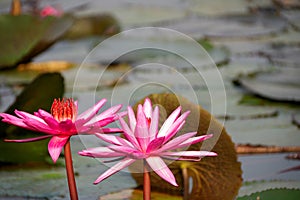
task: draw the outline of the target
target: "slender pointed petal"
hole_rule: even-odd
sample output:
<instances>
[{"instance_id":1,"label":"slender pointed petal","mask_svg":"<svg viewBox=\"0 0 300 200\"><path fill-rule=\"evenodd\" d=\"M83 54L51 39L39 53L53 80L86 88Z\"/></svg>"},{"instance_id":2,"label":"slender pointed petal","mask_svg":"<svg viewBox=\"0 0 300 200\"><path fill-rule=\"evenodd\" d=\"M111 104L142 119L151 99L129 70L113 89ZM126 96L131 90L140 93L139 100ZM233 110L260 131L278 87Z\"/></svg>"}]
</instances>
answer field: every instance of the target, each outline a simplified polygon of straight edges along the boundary
<instances>
[{"instance_id":1,"label":"slender pointed petal","mask_svg":"<svg viewBox=\"0 0 300 200\"><path fill-rule=\"evenodd\" d=\"M183 142L176 147L179 148L180 148L189 146L193 144L201 142L210 138L214 135L210 134L208 135L203 135L191 138L188 139Z\"/></svg>"},{"instance_id":2,"label":"slender pointed petal","mask_svg":"<svg viewBox=\"0 0 300 200\"><path fill-rule=\"evenodd\" d=\"M53 136L49 142L48 145L48 150L51 157L54 163L56 163L57 160L62 150L62 149L67 142L69 138L70 137L65 137Z\"/></svg>"},{"instance_id":3,"label":"slender pointed petal","mask_svg":"<svg viewBox=\"0 0 300 200\"><path fill-rule=\"evenodd\" d=\"M138 106L137 115L137 123L134 134L139 144L142 151L146 151L147 147L148 144L150 139L149 136L148 123L145 115L143 111L143 107L140 105Z\"/></svg>"},{"instance_id":4,"label":"slender pointed petal","mask_svg":"<svg viewBox=\"0 0 300 200\"><path fill-rule=\"evenodd\" d=\"M52 128L47 125L43 124L45 123L40 123L39 121L32 119L26 119L28 120L24 120L24 122L27 126L28 128L29 126L30 130L34 130L35 131L47 133L53 135L51 134L55 134L55 133L57 129L58 128L54 129Z\"/></svg>"},{"instance_id":5,"label":"slender pointed petal","mask_svg":"<svg viewBox=\"0 0 300 200\"><path fill-rule=\"evenodd\" d=\"M101 125L99 126L104 126L113 121L115 120L115 114L121 109L122 105L119 105L112 107L101 113L97 116L93 118L84 125L89 125L97 122L101 122L106 120L106 122L108 118L109 119L111 120L107 122L107 124Z\"/></svg>"},{"instance_id":6,"label":"slender pointed petal","mask_svg":"<svg viewBox=\"0 0 300 200\"><path fill-rule=\"evenodd\" d=\"M46 139L51 137L51 135L47 135L38 137L33 138L21 139L16 140L14 139L4 139L5 142L15 142L19 143L28 142L32 142L41 140Z\"/></svg>"},{"instance_id":7,"label":"slender pointed petal","mask_svg":"<svg viewBox=\"0 0 300 200\"><path fill-rule=\"evenodd\" d=\"M185 122L185 120L189 114L190 112L188 111L184 113L177 119L175 121L169 128L166 132L165 134L166 136L166 141L170 140L177 132L181 129Z\"/></svg>"},{"instance_id":8,"label":"slender pointed petal","mask_svg":"<svg viewBox=\"0 0 300 200\"><path fill-rule=\"evenodd\" d=\"M178 107L177 109L173 111L164 123L160 129L158 135L158 137L162 137L166 136L166 133L167 131L172 125L177 118L181 111L181 107Z\"/></svg>"},{"instance_id":9,"label":"slender pointed petal","mask_svg":"<svg viewBox=\"0 0 300 200\"><path fill-rule=\"evenodd\" d=\"M124 159L115 165L110 168L101 175L95 180L94 184L97 184L110 176L121 170L125 168L131 164L135 161L134 159L126 158Z\"/></svg>"},{"instance_id":10,"label":"slender pointed petal","mask_svg":"<svg viewBox=\"0 0 300 200\"><path fill-rule=\"evenodd\" d=\"M214 152L204 151L179 151L177 152L163 152L159 155L164 156L171 156L180 157L197 158L202 158L208 156L216 156L218 155Z\"/></svg>"},{"instance_id":11,"label":"slender pointed petal","mask_svg":"<svg viewBox=\"0 0 300 200\"><path fill-rule=\"evenodd\" d=\"M44 123L45 125L45 123L41 118L36 116L29 113L28 113L21 111L16 110L14 111L17 116L26 120L29 119L39 121L40 123Z\"/></svg>"},{"instance_id":12,"label":"slender pointed petal","mask_svg":"<svg viewBox=\"0 0 300 200\"><path fill-rule=\"evenodd\" d=\"M135 130L136 122L136 118L132 108L130 107L128 107L128 116L130 127L130 128L132 131L133 133Z\"/></svg>"},{"instance_id":13,"label":"slender pointed petal","mask_svg":"<svg viewBox=\"0 0 300 200\"><path fill-rule=\"evenodd\" d=\"M159 116L159 108L160 107L156 106L152 114L152 117L150 126L149 130L150 140L152 140L157 137L158 132Z\"/></svg>"},{"instance_id":14,"label":"slender pointed petal","mask_svg":"<svg viewBox=\"0 0 300 200\"><path fill-rule=\"evenodd\" d=\"M119 152L117 152L107 147L98 147L96 148L92 148L78 152L79 155L92 157L99 158L104 158L117 157L124 156L124 154Z\"/></svg>"},{"instance_id":15,"label":"slender pointed petal","mask_svg":"<svg viewBox=\"0 0 300 200\"><path fill-rule=\"evenodd\" d=\"M177 149L179 144L183 143L186 140L192 137L198 133L196 132L190 132L192 133L187 133L179 136L175 138L167 143L163 145L163 147L159 149L156 153L160 153L161 152L170 150L175 149Z\"/></svg>"},{"instance_id":16,"label":"slender pointed petal","mask_svg":"<svg viewBox=\"0 0 300 200\"><path fill-rule=\"evenodd\" d=\"M107 100L105 99L103 99L98 102L92 107L78 116L77 119L83 119L82 123L85 123L94 117L101 108L106 102Z\"/></svg>"},{"instance_id":17,"label":"slender pointed petal","mask_svg":"<svg viewBox=\"0 0 300 200\"><path fill-rule=\"evenodd\" d=\"M133 148L132 144L128 141L118 136L111 135L109 134L105 134L95 133L96 136L101 139L109 143L116 145L121 145L119 146L123 145L128 146Z\"/></svg>"},{"instance_id":18,"label":"slender pointed petal","mask_svg":"<svg viewBox=\"0 0 300 200\"><path fill-rule=\"evenodd\" d=\"M139 145L135 137L134 136L133 132L131 131L125 121L121 118L119 120L123 130L125 131L123 133L125 137L128 141L129 140L137 149L139 146Z\"/></svg>"},{"instance_id":19,"label":"slender pointed petal","mask_svg":"<svg viewBox=\"0 0 300 200\"><path fill-rule=\"evenodd\" d=\"M21 128L25 128L31 130L35 130L31 127L28 127L28 125L24 123L23 119L21 119L12 115L4 113L0 113L0 117L2 117L2 122L3 122L13 125L21 127Z\"/></svg>"},{"instance_id":20,"label":"slender pointed petal","mask_svg":"<svg viewBox=\"0 0 300 200\"><path fill-rule=\"evenodd\" d=\"M143 105L143 111L146 117L147 118L151 119L152 117L152 104L149 98L146 98Z\"/></svg>"},{"instance_id":21,"label":"slender pointed petal","mask_svg":"<svg viewBox=\"0 0 300 200\"><path fill-rule=\"evenodd\" d=\"M178 186L178 184L177 184L174 176L170 169L167 166L163 160L159 157L151 156L153 157L150 157L146 158L146 160L149 165L154 171L155 173L165 180L171 184L175 186Z\"/></svg>"}]
</instances>

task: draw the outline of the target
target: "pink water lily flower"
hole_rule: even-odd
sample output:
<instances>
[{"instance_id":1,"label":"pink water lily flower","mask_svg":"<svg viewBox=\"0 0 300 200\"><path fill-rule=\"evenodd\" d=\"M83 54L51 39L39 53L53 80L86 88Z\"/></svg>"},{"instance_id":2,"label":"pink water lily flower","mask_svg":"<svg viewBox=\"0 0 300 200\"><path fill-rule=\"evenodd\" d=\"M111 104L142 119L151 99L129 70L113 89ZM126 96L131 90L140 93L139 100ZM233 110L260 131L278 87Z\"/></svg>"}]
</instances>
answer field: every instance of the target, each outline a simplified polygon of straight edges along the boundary
<instances>
[{"instance_id":1,"label":"pink water lily flower","mask_svg":"<svg viewBox=\"0 0 300 200\"><path fill-rule=\"evenodd\" d=\"M101 158L120 158L121 160L97 178L97 180L93 183L96 184L107 178L113 174L125 168L137 160L143 159L154 172L172 185L177 186L175 178L173 174L166 164L163 159L179 160L198 161L203 157L208 156L216 156L216 153L207 151L174 151L175 149L187 147L190 145L197 143L212 137L212 135L195 136L198 132L192 132L183 134L177 137L174 137L184 124L185 120L189 113L188 111L180 115L181 107L178 107L166 120L160 129L158 131L159 117L159 109L157 105L153 111L150 99L146 98L143 105L138 105L137 114L136 118L132 107L128 107L129 126L122 118L119 119L123 132L124 138L119 136L96 133L95 135L101 139L109 143L109 145L107 146L92 148L79 152L80 155L85 156Z\"/></svg>"},{"instance_id":2,"label":"pink water lily flower","mask_svg":"<svg viewBox=\"0 0 300 200\"><path fill-rule=\"evenodd\" d=\"M97 132L107 133L114 132L120 132L121 130L117 128L103 128L103 127L116 120L124 114L117 115L117 112L121 109L122 105L119 105L112 107L105 111L97 115L98 112L106 102L106 99L102 99L91 108L79 115L77 114L78 106L77 101L73 101L72 99L55 99L51 108L51 113L44 110L40 109L32 114L23 111L15 110L16 116L4 113L0 113L0 117L2 117L2 121L10 124L34 131L45 133L45 135L39 137L17 140L4 140L8 142L29 142L36 141L52 137L51 138L48 144L48 150L53 162L56 162L64 146L72 135L76 135L80 133L88 133L86 134Z\"/></svg>"},{"instance_id":3,"label":"pink water lily flower","mask_svg":"<svg viewBox=\"0 0 300 200\"><path fill-rule=\"evenodd\" d=\"M59 17L63 15L63 12L60 10L52 6L48 5L44 7L40 12L40 16L43 17L52 16Z\"/></svg>"}]
</instances>

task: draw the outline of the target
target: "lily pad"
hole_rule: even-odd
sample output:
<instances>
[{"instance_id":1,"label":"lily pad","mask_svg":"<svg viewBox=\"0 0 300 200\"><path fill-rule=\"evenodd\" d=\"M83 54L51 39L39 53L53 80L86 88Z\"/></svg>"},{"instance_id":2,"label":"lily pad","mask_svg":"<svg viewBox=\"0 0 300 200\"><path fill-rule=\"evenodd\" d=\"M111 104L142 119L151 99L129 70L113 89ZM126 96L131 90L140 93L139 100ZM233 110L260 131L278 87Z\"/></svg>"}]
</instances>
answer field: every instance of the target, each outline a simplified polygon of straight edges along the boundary
<instances>
[{"instance_id":1,"label":"lily pad","mask_svg":"<svg viewBox=\"0 0 300 200\"><path fill-rule=\"evenodd\" d=\"M135 190L129 189L127 190L123 190L119 192L114 193L102 196L101 196L99 200L138 200L143 199L143 191L138 189L133 189ZM180 196L168 195L168 194L152 191L151 194L151 200L162 200L160 199L169 200L182 200L182 197Z\"/></svg>"},{"instance_id":2,"label":"lily pad","mask_svg":"<svg viewBox=\"0 0 300 200\"><path fill-rule=\"evenodd\" d=\"M43 74L38 77L19 94L16 99L14 103L9 107L5 113L14 114L14 110L16 109L32 113L40 109L49 110L52 104L54 98L61 98L64 92L64 85L62 76L58 73L50 73L48 74ZM34 143L19 144L13 143L4 143L3 141L1 145L0 162L9 163L21 163L33 161L40 161L44 162L46 154L48 156L47 150L47 146L44 140L40 142ZM37 133L20 128L6 123L0 122L0 127L1 133L0 138L23 138L37 135ZM27 153L23 153L25 148Z\"/></svg>"},{"instance_id":3,"label":"lily pad","mask_svg":"<svg viewBox=\"0 0 300 200\"><path fill-rule=\"evenodd\" d=\"M212 200L217 199L232 200L237 194L238 190L242 182L241 174L242 176L241 166L237 159L234 145L224 128L217 120L206 111L199 106L190 102L186 99L172 94L155 94L148 96L154 105L159 105L161 108L161 122L174 110L181 104L183 111L190 110L191 112L180 134L197 130L199 135L210 133L216 134L213 140L213 138L207 143L193 145L188 148L190 150L199 150L199 148L204 149L211 150L218 153L218 156L213 158L204 158L199 162L187 162L177 161L170 163L169 167L175 175L179 187L175 187L161 180L162 179L153 172L151 172L151 185L154 190L172 194L182 195L183 186L182 170L184 166L188 171L188 175L192 181L191 191L189 195L189 199L208 199ZM131 173L139 185L143 183L143 174L139 173ZM138 163L136 163L128 168L134 172L140 167ZM212 146L211 142L216 144ZM140 104L143 100L139 102Z\"/></svg>"},{"instance_id":4,"label":"lily pad","mask_svg":"<svg viewBox=\"0 0 300 200\"><path fill-rule=\"evenodd\" d=\"M272 189L270 190L264 191L252 194L250 196L240 197L236 200L252 200L263 199L282 200L282 199L289 200L298 200L300 196L300 190L290 189Z\"/></svg>"},{"instance_id":5,"label":"lily pad","mask_svg":"<svg viewBox=\"0 0 300 200\"><path fill-rule=\"evenodd\" d=\"M262 13L258 13L251 15L230 15L219 17L206 18L204 17L196 17L194 16L181 19L174 22L165 23L165 27L168 28L174 29L195 38L200 38L205 37L219 39L223 38L232 39L248 39L259 38L268 36L270 37L274 34L279 33L287 28L287 24L284 19L275 15L270 15Z\"/></svg>"},{"instance_id":6,"label":"lily pad","mask_svg":"<svg viewBox=\"0 0 300 200\"><path fill-rule=\"evenodd\" d=\"M251 7L264 6L268 6L272 3L268 0L253 0L249 1L231 0L227 0L225 4L224 1L220 0L209 1L205 0L192 0L192 5L190 9L195 13L200 15L209 16L223 16L227 14L234 14L232 13L240 14L247 13L250 6Z\"/></svg>"},{"instance_id":7,"label":"lily pad","mask_svg":"<svg viewBox=\"0 0 300 200\"><path fill-rule=\"evenodd\" d=\"M103 14L101 15L96 15L79 17L75 17L73 25L70 28L64 35L64 39L77 39L85 37L94 36L110 36L116 34L120 31L121 28L119 23L117 19L113 16L109 14Z\"/></svg>"},{"instance_id":8,"label":"lily pad","mask_svg":"<svg viewBox=\"0 0 300 200\"><path fill-rule=\"evenodd\" d=\"M267 72L255 74L257 75L243 77L238 79L238 82L249 91L259 96L269 99L277 101L281 101L300 102L300 70L296 68L285 68L283 69L279 69L275 71L266 73Z\"/></svg>"},{"instance_id":9,"label":"lily pad","mask_svg":"<svg viewBox=\"0 0 300 200\"><path fill-rule=\"evenodd\" d=\"M279 115L279 116L271 118L250 119L238 120L230 120L226 122L226 126L234 142L238 144L245 144L260 145L258 144L273 146L282 146L280 147L288 146L300 146L300 138L299 129L291 124L290 118L283 116ZM251 126L248 125L251 124Z\"/></svg>"},{"instance_id":10,"label":"lily pad","mask_svg":"<svg viewBox=\"0 0 300 200\"><path fill-rule=\"evenodd\" d=\"M285 67L292 67L299 68L300 64L300 60L299 56L300 52L300 48L298 46L282 45L274 45L269 49L261 51L261 53L268 57L271 62L277 65Z\"/></svg>"},{"instance_id":11,"label":"lily pad","mask_svg":"<svg viewBox=\"0 0 300 200\"><path fill-rule=\"evenodd\" d=\"M72 22L72 18L67 16L60 18L51 17L41 18L29 15L21 15L17 16L5 15L0 15L0 34L1 32L0 42L2 45L0 49L0 68L12 67L19 63L29 61L33 57L46 49L50 46L60 37L64 34L67 29L71 26Z\"/></svg>"},{"instance_id":12,"label":"lily pad","mask_svg":"<svg viewBox=\"0 0 300 200\"><path fill-rule=\"evenodd\" d=\"M255 193L264 191L272 189L278 189L282 188L294 190L292 189L300 189L300 181L284 180L269 180L271 181L262 180L260 181L248 181L244 182L239 192L239 197L243 197L248 196Z\"/></svg>"}]
</instances>

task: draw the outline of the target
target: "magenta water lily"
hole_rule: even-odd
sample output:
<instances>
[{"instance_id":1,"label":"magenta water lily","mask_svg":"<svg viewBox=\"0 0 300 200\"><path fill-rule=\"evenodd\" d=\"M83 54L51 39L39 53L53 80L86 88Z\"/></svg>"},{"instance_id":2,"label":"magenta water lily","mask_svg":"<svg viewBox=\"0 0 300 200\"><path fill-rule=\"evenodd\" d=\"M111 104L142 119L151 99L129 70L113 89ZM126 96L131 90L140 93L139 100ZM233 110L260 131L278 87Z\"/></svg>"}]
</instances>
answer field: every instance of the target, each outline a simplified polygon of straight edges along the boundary
<instances>
[{"instance_id":1,"label":"magenta water lily","mask_svg":"<svg viewBox=\"0 0 300 200\"><path fill-rule=\"evenodd\" d=\"M55 99L51 108L51 113L44 110L40 109L32 114L23 111L15 110L16 116L4 113L0 113L0 117L2 117L2 121L17 126L46 134L39 137L17 140L4 140L8 142L29 142L36 141L52 137L48 144L48 150L53 162L56 162L64 146L72 135L76 135L80 133L88 133L100 132L104 133L117 132L121 130L117 128L105 128L103 127L118 119L117 113L123 105L116 105L101 113L97 114L106 102L106 98L101 100L88 110L79 115L77 114L78 108L77 100L76 102L71 99Z\"/></svg>"},{"instance_id":2,"label":"magenta water lily","mask_svg":"<svg viewBox=\"0 0 300 200\"><path fill-rule=\"evenodd\" d=\"M159 118L159 108L157 105L153 110L151 101L147 97L143 105L138 105L136 117L132 108L128 106L128 124L121 118L119 119L123 132L124 138L115 135L98 133L94 134L101 139L109 143L109 145L105 146L92 148L79 152L79 155L100 158L120 158L120 161L98 177L94 183L96 184L107 178L117 172L125 168L137 160L144 160L146 165L150 168L163 179L176 187L177 185L175 178L172 172L163 159L197 161L206 156L216 156L216 153L207 151L193 151L179 150L194 144L205 140L212 137L212 134L208 135L196 136L197 132L186 133L176 137L176 135L184 124L189 112L188 111L181 114L181 107L178 107L166 120L160 129L158 128Z\"/></svg>"}]
</instances>

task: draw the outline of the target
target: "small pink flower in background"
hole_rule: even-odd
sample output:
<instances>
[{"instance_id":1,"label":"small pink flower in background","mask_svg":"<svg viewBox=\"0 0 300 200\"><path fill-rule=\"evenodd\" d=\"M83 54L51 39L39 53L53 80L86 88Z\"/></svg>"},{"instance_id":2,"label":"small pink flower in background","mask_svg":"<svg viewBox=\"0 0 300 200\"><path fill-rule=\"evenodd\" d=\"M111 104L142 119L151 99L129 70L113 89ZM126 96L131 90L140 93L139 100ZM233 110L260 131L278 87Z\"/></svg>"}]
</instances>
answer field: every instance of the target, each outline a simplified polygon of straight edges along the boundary
<instances>
[{"instance_id":1,"label":"small pink flower in background","mask_svg":"<svg viewBox=\"0 0 300 200\"><path fill-rule=\"evenodd\" d=\"M98 177L94 184L96 184L107 178L117 172L125 168L137 160L141 159L145 160L152 169L155 172L162 178L171 184L177 186L175 178L173 174L166 164L163 159L197 161L206 156L216 156L216 153L207 151L172 151L179 148L184 148L212 137L212 135L195 136L197 132L186 133L177 137L174 137L184 124L189 111L180 115L181 107L178 107L166 120L160 129L158 131L159 115L159 108L156 106L153 111L150 99L146 99L143 105L138 106L136 118L131 107L128 107L129 126L122 118L119 119L124 134L124 138L118 136L96 133L95 135L106 142L110 143L108 146L92 148L79 152L79 155L100 158L110 158L114 157L123 159L120 161Z\"/></svg>"},{"instance_id":2,"label":"small pink flower in background","mask_svg":"<svg viewBox=\"0 0 300 200\"><path fill-rule=\"evenodd\" d=\"M60 10L48 5L49 6L45 6L40 12L40 16L43 17L50 16L54 16L58 17L62 16L63 12Z\"/></svg>"},{"instance_id":3,"label":"small pink flower in background","mask_svg":"<svg viewBox=\"0 0 300 200\"><path fill-rule=\"evenodd\" d=\"M117 128L102 128L105 126L116 120L125 113L118 115L117 112L121 109L122 105L119 105L112 107L105 111L97 115L98 112L106 102L106 98L101 100L91 108L79 115L77 113L78 108L77 101L73 101L72 99L55 99L52 105L50 114L44 110L40 109L32 115L32 114L22 111L15 110L16 116L4 113L0 113L0 117L3 117L2 121L10 124L34 131L45 133L46 135L38 137L18 140L4 140L8 142L29 142L36 141L52 137L48 144L48 150L53 162L56 162L64 146L72 135L76 135L80 133L84 133L91 134L95 132L109 133L114 132L120 132L121 130Z\"/></svg>"}]
</instances>

